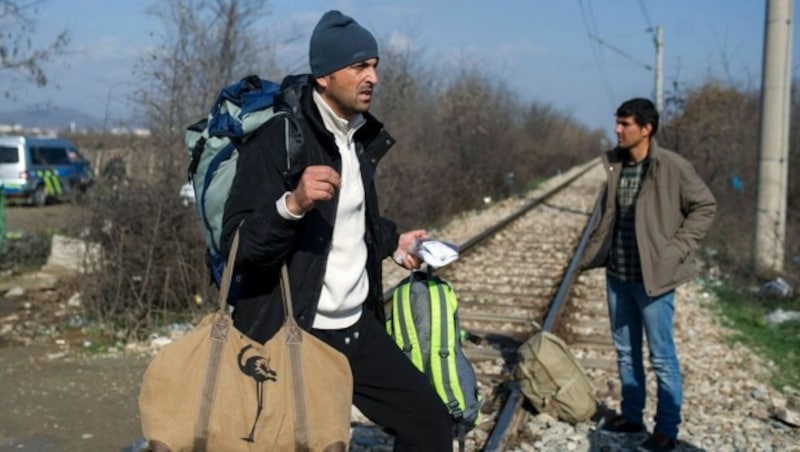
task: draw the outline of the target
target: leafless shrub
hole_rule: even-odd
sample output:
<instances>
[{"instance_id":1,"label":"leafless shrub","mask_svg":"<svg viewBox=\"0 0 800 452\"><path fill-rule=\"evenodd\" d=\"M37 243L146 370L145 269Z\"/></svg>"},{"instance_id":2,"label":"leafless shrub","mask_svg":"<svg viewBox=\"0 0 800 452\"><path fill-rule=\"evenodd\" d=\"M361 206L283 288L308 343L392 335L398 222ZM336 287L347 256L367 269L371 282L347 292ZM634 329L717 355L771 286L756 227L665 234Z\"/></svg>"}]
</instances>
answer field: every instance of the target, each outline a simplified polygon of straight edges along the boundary
<instances>
[{"instance_id":1,"label":"leafless shrub","mask_svg":"<svg viewBox=\"0 0 800 452\"><path fill-rule=\"evenodd\" d=\"M102 246L104 258L102 270L87 280L84 289L87 308L92 315L127 336L141 336L154 326L176 318L176 312L191 315L209 296L208 273L205 267L203 247L193 206L182 206L178 194L182 178L174 176L180 172L174 164L169 171L169 160L163 156L172 153L151 140L134 151L144 161L160 161L162 166L155 166L141 172L142 177L98 178L89 200L91 214L85 239Z\"/></svg>"},{"instance_id":2,"label":"leafless shrub","mask_svg":"<svg viewBox=\"0 0 800 452\"><path fill-rule=\"evenodd\" d=\"M87 289L87 306L92 315L111 324L123 334L137 336L177 314L190 315L214 294L205 262L205 251L194 206L184 207L178 194L187 177L188 154L183 141L183 133L188 125L206 114L219 89L252 71L253 62L269 63L271 54L266 46L260 46L253 25L267 14L266 0L173 0L153 3L151 13L163 22L162 44L136 69L143 82L135 99L153 134L150 139L132 141L118 151L125 163L125 177L111 179L99 178L92 201L93 220L89 228L89 240L100 243L105 251L106 267Z\"/></svg>"},{"instance_id":3,"label":"leafless shrub","mask_svg":"<svg viewBox=\"0 0 800 452\"><path fill-rule=\"evenodd\" d=\"M789 169L787 195L786 243L785 252L787 260L787 271L790 282L797 288L800 283L800 92L795 88L792 93L791 118L789 137ZM797 87L797 80L793 86Z\"/></svg>"},{"instance_id":4,"label":"leafless shrub","mask_svg":"<svg viewBox=\"0 0 800 452\"><path fill-rule=\"evenodd\" d=\"M420 211L424 202L431 194L424 193L428 188L425 183L431 176L432 167L431 160L440 150L425 138L431 135L435 127L430 120L430 113L435 100L435 77L431 70L424 65L421 55L416 52L404 52L381 49L382 55L379 70L380 81L374 106L371 111L383 122L390 133L398 141L379 166L377 181L382 210L405 227L420 227L420 219L428 214Z\"/></svg>"},{"instance_id":5,"label":"leafless shrub","mask_svg":"<svg viewBox=\"0 0 800 452\"><path fill-rule=\"evenodd\" d=\"M718 252L715 257L727 273L751 280L757 278L752 270L752 253L758 192L759 125L759 93L745 91L710 80L701 87L688 91L680 102L683 108L664 124L658 135L662 143L682 154L695 164L698 172L708 184L718 201L718 213L707 241L709 246ZM800 168L800 136L795 125L800 118L796 94L793 98L793 124L790 143L790 179L789 183L785 250L788 259L798 255L800 243L798 206L797 201L800 194L800 184L794 176ZM799 266L789 263L786 267L789 273L797 273Z\"/></svg>"},{"instance_id":6,"label":"leafless shrub","mask_svg":"<svg viewBox=\"0 0 800 452\"><path fill-rule=\"evenodd\" d=\"M380 91L375 111L383 119L398 142L382 163L378 180L382 205L386 214L406 228L433 224L464 210L481 208L484 196L499 200L528 188L531 181L553 175L579 161L593 157L599 149L601 134L589 132L574 121L550 107L534 103L527 105L500 81L474 68L467 68L457 73L438 74L427 68L419 56L413 53L391 54L382 57Z\"/></svg>"}]
</instances>

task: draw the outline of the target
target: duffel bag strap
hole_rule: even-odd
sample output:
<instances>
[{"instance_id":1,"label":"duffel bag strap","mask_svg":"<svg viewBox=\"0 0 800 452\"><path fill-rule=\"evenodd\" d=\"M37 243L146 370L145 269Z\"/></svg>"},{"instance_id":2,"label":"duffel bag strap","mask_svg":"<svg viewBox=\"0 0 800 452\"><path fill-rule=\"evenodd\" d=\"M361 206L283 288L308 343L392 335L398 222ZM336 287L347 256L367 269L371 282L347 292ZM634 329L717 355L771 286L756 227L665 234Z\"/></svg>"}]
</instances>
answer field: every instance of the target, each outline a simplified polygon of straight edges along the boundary
<instances>
[{"instance_id":1,"label":"duffel bag strap","mask_svg":"<svg viewBox=\"0 0 800 452\"><path fill-rule=\"evenodd\" d=\"M238 228L234 236L227 262L224 269L220 288L218 304L219 312L212 327L209 353L200 406L199 406L194 438L194 451L203 451L207 450L208 429L211 407L217 383L217 378L222 351L231 323L230 317L227 311L227 301L232 279L233 269L239 243L239 233Z\"/></svg>"}]
</instances>

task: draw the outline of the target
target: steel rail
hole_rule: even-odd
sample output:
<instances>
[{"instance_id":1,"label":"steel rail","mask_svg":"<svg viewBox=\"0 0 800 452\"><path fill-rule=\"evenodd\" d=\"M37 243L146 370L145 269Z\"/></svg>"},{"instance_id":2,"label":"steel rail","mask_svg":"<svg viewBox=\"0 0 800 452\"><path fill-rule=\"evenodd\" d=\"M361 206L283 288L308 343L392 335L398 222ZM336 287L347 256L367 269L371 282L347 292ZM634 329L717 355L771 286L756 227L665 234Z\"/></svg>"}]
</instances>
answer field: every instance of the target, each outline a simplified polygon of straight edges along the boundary
<instances>
[{"instance_id":1,"label":"steel rail","mask_svg":"<svg viewBox=\"0 0 800 452\"><path fill-rule=\"evenodd\" d=\"M596 201L591 215L585 227L578 245L572 257L563 277L542 325L542 330L551 332L553 331L562 311L565 301L574 281L575 276L579 271L579 265L582 258L591 233L600 215L603 196L601 192Z\"/></svg>"},{"instance_id":2,"label":"steel rail","mask_svg":"<svg viewBox=\"0 0 800 452\"><path fill-rule=\"evenodd\" d=\"M506 439L505 430L513 423L517 411L521 406L524 399L517 382L507 382L506 385L509 394L502 410L498 416L495 429L492 434L487 440L482 451L489 451L493 452L503 450ZM494 435L498 425L502 425L506 427L501 435Z\"/></svg>"},{"instance_id":3,"label":"steel rail","mask_svg":"<svg viewBox=\"0 0 800 452\"><path fill-rule=\"evenodd\" d=\"M557 323L568 295L579 269L579 263L583 256L588 240L600 214L603 196L601 192L596 201L592 213L587 222L578 245L562 278L558 288L551 302L541 328L545 331L552 331ZM508 438L509 431L514 422L521 403L522 396L520 386L516 381L505 385L508 394L501 413L498 417L494 427L482 450L486 452L496 452L501 450Z\"/></svg>"}]
</instances>

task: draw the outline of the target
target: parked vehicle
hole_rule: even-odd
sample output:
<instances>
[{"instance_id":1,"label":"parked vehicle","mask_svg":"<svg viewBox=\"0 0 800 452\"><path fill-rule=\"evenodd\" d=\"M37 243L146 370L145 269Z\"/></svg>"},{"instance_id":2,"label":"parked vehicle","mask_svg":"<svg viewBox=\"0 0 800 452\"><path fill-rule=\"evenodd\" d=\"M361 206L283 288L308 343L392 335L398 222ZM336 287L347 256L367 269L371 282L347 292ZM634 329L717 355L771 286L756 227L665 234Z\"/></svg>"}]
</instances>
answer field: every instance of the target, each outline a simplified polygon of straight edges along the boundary
<instances>
[{"instance_id":1,"label":"parked vehicle","mask_svg":"<svg viewBox=\"0 0 800 452\"><path fill-rule=\"evenodd\" d=\"M51 201L66 200L77 201L93 183L93 174L89 163L72 142L59 138L16 136L0 136L0 184L7 198L23 199L32 204L42 206Z\"/></svg>"}]
</instances>

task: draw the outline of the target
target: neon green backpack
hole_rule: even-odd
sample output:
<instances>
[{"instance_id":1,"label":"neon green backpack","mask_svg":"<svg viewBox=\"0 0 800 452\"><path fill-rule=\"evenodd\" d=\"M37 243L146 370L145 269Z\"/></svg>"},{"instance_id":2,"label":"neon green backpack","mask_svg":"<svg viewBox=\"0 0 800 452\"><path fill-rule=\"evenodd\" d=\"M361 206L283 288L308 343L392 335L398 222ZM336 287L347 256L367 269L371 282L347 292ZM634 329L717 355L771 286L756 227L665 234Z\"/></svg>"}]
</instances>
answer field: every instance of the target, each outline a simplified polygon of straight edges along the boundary
<instances>
[{"instance_id":1,"label":"neon green backpack","mask_svg":"<svg viewBox=\"0 0 800 452\"><path fill-rule=\"evenodd\" d=\"M442 400L449 409L454 425L454 432L463 451L464 435L477 424L482 400L479 393L475 371L461 349L464 339L477 339L460 328L457 311L458 302L450 284L436 276L419 271L413 273L394 289L391 317L387 321L387 329L390 335L418 369L426 374Z\"/></svg>"}]
</instances>

